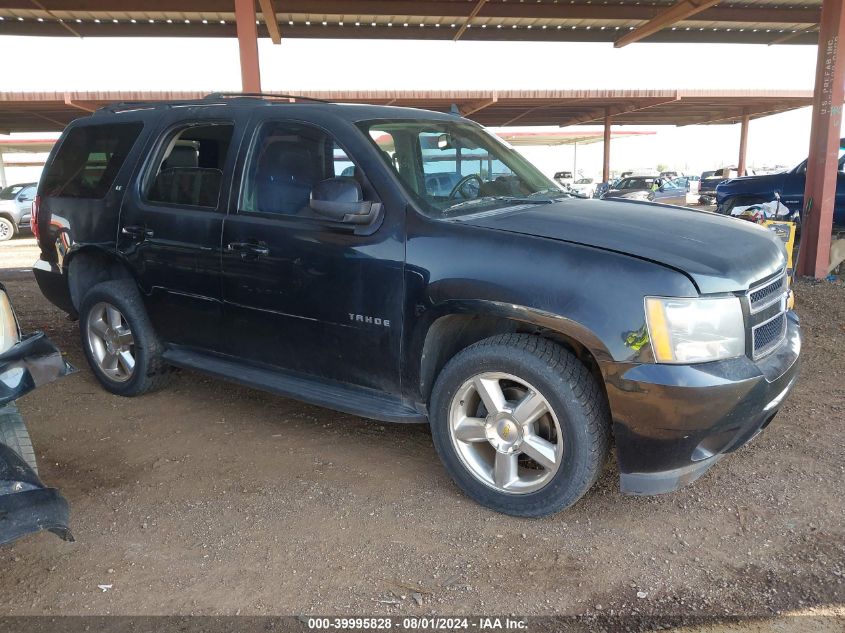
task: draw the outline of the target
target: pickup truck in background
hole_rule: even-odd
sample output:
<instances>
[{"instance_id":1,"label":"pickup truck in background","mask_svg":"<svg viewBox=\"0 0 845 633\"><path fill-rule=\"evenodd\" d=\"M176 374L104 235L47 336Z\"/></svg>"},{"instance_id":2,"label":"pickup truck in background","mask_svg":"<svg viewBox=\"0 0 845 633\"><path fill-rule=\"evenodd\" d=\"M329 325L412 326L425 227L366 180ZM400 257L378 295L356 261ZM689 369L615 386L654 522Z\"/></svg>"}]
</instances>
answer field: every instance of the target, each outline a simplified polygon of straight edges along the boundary
<instances>
[{"instance_id":1,"label":"pickup truck in background","mask_svg":"<svg viewBox=\"0 0 845 633\"><path fill-rule=\"evenodd\" d=\"M778 193L781 203L792 211L802 211L804 207L804 197L807 163L806 159L802 163L787 171L773 174L729 179L718 184L716 192L717 212L729 215L734 207L773 201ZM834 227L845 228L845 174L842 167L845 162L845 152L840 150L837 178L837 189L834 210Z\"/></svg>"},{"instance_id":2,"label":"pickup truck in background","mask_svg":"<svg viewBox=\"0 0 845 633\"><path fill-rule=\"evenodd\" d=\"M710 205L715 203L716 199L716 187L727 179L736 178L739 174L736 166L729 166L710 172L703 172L699 184L699 200L700 204ZM746 170L744 176L748 176L754 174L750 170Z\"/></svg>"}]
</instances>

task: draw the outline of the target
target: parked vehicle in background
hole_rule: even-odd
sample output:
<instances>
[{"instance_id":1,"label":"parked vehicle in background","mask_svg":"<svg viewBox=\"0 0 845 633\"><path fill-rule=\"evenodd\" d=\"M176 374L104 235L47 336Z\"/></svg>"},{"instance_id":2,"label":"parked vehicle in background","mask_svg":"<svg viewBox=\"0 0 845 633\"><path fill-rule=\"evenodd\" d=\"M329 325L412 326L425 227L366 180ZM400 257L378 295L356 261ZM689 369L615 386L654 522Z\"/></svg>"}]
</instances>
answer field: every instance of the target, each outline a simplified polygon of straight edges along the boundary
<instances>
[{"instance_id":1,"label":"parked vehicle in background","mask_svg":"<svg viewBox=\"0 0 845 633\"><path fill-rule=\"evenodd\" d=\"M581 178L576 180L570 188L573 193L589 198L594 198L597 186L593 178Z\"/></svg>"},{"instance_id":2,"label":"parked vehicle in background","mask_svg":"<svg viewBox=\"0 0 845 633\"><path fill-rule=\"evenodd\" d=\"M779 173L734 178L721 182L716 189L717 212L730 215L734 207L772 202L779 195L781 204L787 207L792 212L799 212L803 211L806 180L807 159L793 168ZM834 226L845 229L845 150L841 149L838 164L836 193L834 205ZM841 139L841 145L845 146L845 139Z\"/></svg>"},{"instance_id":3,"label":"parked vehicle in background","mask_svg":"<svg viewBox=\"0 0 845 633\"><path fill-rule=\"evenodd\" d=\"M495 510L521 516L542 516L572 505L591 487L605 467L612 432L623 492L656 495L689 483L768 424L795 382L800 344L799 324L786 305L785 249L772 231L720 216L627 201L584 200L567 193L494 135L458 115L404 108L214 95L195 102L114 105L71 123L51 153L39 186L35 225L41 254L33 272L46 298L78 319L82 346L95 377L111 393L133 397L165 385L175 365L345 412L391 422L427 422L444 468L466 495ZM460 175L449 193L425 187L426 175Z\"/></svg>"},{"instance_id":4,"label":"parked vehicle in background","mask_svg":"<svg viewBox=\"0 0 845 633\"><path fill-rule=\"evenodd\" d=\"M688 184L682 178L663 182L653 193L652 201L667 204L682 206L686 205L686 197L688 190Z\"/></svg>"},{"instance_id":5,"label":"parked vehicle in background","mask_svg":"<svg viewBox=\"0 0 845 633\"><path fill-rule=\"evenodd\" d=\"M555 173L554 180L565 188L570 188L574 183L574 179L572 171L560 171Z\"/></svg>"},{"instance_id":6,"label":"parked vehicle in background","mask_svg":"<svg viewBox=\"0 0 845 633\"><path fill-rule=\"evenodd\" d=\"M680 175L677 171L661 171L659 175L663 178L671 180L677 179Z\"/></svg>"},{"instance_id":7,"label":"parked vehicle in background","mask_svg":"<svg viewBox=\"0 0 845 633\"><path fill-rule=\"evenodd\" d=\"M9 240L21 231L30 231L31 207L35 197L37 183L22 183L9 186L0 191L0 241Z\"/></svg>"},{"instance_id":8,"label":"parked vehicle in background","mask_svg":"<svg viewBox=\"0 0 845 633\"><path fill-rule=\"evenodd\" d=\"M72 369L63 359L61 353L43 333L21 336L17 318L4 286L0 283L0 374L3 378L0 382L0 544L8 543L28 534L44 530L52 532L66 540L73 540L70 533L68 504L58 490L45 486L39 478L35 453L25 424L14 401L36 388L67 374Z\"/></svg>"},{"instance_id":9,"label":"parked vehicle in background","mask_svg":"<svg viewBox=\"0 0 845 633\"><path fill-rule=\"evenodd\" d=\"M700 204L711 205L716 203L716 188L718 184L730 178L734 178L738 176L737 168L734 166L730 167L724 167L713 172L712 175L706 177L702 173L702 178L699 184L699 200ZM745 175L753 172L747 169Z\"/></svg>"},{"instance_id":10,"label":"parked vehicle in background","mask_svg":"<svg viewBox=\"0 0 845 633\"><path fill-rule=\"evenodd\" d=\"M687 178L688 192L693 193L698 193L701 177L697 175L685 175L684 178Z\"/></svg>"},{"instance_id":11,"label":"parked vehicle in background","mask_svg":"<svg viewBox=\"0 0 845 633\"><path fill-rule=\"evenodd\" d=\"M654 199L654 191L660 187L666 180L660 177L644 176L632 176L619 179L607 192L603 194L602 198L622 198L645 201L650 201Z\"/></svg>"}]
</instances>

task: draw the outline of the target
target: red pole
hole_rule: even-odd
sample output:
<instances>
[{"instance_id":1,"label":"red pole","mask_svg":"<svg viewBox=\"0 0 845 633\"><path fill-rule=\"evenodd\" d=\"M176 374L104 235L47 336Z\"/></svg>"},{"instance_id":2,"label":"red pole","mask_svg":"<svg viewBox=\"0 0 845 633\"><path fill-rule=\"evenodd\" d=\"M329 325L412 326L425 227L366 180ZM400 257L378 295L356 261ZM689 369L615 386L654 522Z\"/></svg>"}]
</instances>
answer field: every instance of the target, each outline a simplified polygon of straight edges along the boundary
<instances>
[{"instance_id":1,"label":"red pole","mask_svg":"<svg viewBox=\"0 0 845 633\"><path fill-rule=\"evenodd\" d=\"M242 90L246 92L259 93L261 89L257 36L256 14L254 0L235 0L235 14L240 56L242 83Z\"/></svg>"},{"instance_id":2,"label":"red pole","mask_svg":"<svg viewBox=\"0 0 845 633\"><path fill-rule=\"evenodd\" d=\"M837 169L843 101L845 97L845 59L839 55L838 44L841 39L845 43L845 0L824 0L819 28L818 51L809 156L807 166L800 255L797 267L798 274L822 278L826 275L829 258L837 180Z\"/></svg>"},{"instance_id":3,"label":"red pole","mask_svg":"<svg viewBox=\"0 0 845 633\"><path fill-rule=\"evenodd\" d=\"M610 154L611 132L611 116L608 109L605 110L604 127L604 137L603 135L604 145L602 182L609 182L610 178Z\"/></svg>"}]
</instances>

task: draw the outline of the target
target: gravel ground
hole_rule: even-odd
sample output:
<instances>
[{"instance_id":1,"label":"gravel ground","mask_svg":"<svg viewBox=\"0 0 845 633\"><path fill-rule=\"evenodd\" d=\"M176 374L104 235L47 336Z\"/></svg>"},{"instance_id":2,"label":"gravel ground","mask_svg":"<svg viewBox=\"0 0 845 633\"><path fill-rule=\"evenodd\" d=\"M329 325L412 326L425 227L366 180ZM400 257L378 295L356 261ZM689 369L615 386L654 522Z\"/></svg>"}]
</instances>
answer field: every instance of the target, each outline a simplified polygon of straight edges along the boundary
<instances>
[{"instance_id":1,"label":"gravel ground","mask_svg":"<svg viewBox=\"0 0 845 633\"><path fill-rule=\"evenodd\" d=\"M0 550L0 614L482 614L745 615L768 619L781 613L778 630L842 630L842 620L818 623L782 614L845 616L845 443L841 440L845 418L845 285L799 283L796 292L805 335L803 378L775 421L751 444L728 457L692 486L655 499L620 496L612 464L596 487L572 509L541 521L506 517L477 506L456 490L437 461L426 426L383 425L181 371L165 391L135 399L121 399L100 389L84 362L76 327L42 297L26 268L36 257L31 239L0 245L0 279L6 283L25 330L44 329L81 371L24 397L18 404L31 429L44 481L61 489L71 504L75 544L42 533ZM710 631L738 630L714 624Z\"/></svg>"}]
</instances>

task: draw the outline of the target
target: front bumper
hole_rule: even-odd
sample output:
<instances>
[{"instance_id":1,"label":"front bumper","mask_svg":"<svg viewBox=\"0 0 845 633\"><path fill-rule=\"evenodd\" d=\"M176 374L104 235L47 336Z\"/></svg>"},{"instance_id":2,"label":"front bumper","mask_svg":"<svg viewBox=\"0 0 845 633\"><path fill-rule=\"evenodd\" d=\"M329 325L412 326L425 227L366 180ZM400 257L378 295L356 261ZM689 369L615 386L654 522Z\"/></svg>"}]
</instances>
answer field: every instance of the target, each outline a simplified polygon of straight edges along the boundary
<instances>
[{"instance_id":1,"label":"front bumper","mask_svg":"<svg viewBox=\"0 0 845 633\"><path fill-rule=\"evenodd\" d=\"M68 541L73 540L69 527L69 509L67 501L55 488L45 486L27 462L10 447L0 442L0 545L12 542L26 535L44 530L51 532ZM16 409L10 412L6 411L3 415L19 415Z\"/></svg>"},{"instance_id":2,"label":"front bumper","mask_svg":"<svg viewBox=\"0 0 845 633\"><path fill-rule=\"evenodd\" d=\"M642 495L671 492L695 480L726 454L745 444L770 423L797 380L801 342L798 320L793 312L788 312L787 338L776 351L756 363L745 357L697 365L619 364L606 368L608 396L613 417L622 493Z\"/></svg>"}]
</instances>

